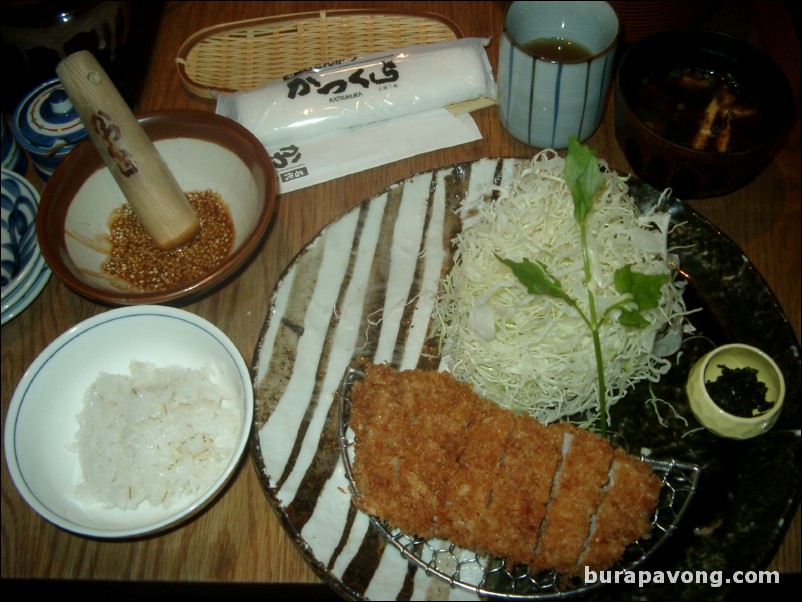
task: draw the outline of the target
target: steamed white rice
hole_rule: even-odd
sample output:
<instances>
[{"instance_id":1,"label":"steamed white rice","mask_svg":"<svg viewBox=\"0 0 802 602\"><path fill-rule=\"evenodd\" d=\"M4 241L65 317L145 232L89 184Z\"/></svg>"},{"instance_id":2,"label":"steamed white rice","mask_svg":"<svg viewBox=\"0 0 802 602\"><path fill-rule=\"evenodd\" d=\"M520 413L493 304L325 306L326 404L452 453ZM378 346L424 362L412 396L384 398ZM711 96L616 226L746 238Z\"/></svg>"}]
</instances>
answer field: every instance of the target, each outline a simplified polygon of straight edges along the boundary
<instances>
[{"instance_id":1,"label":"steamed white rice","mask_svg":"<svg viewBox=\"0 0 802 602\"><path fill-rule=\"evenodd\" d=\"M167 507L184 496L197 495L213 484L231 459L240 436L242 417L240 404L210 379L211 372L175 366L159 367L143 362L131 362L129 375L101 373L86 393L83 410L77 416L79 424L75 447L79 457L84 480L78 487L78 493L85 498L102 502L107 507L135 509L145 500L153 506Z\"/></svg>"}]
</instances>

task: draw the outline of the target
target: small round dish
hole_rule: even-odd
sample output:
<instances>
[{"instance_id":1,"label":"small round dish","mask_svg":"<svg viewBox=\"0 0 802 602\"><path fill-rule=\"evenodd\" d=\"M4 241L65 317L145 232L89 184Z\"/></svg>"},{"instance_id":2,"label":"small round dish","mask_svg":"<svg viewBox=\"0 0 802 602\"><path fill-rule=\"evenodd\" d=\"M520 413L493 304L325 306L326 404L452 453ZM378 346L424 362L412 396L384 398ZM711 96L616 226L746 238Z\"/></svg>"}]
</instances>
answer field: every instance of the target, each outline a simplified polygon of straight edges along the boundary
<instances>
[{"instance_id":1,"label":"small round dish","mask_svg":"<svg viewBox=\"0 0 802 602\"><path fill-rule=\"evenodd\" d=\"M772 358L757 348L743 344L730 344L716 348L699 359L691 369L686 386L686 391L692 411L701 424L710 431L719 436L732 439L747 439L763 434L772 428L780 415L785 395L785 382L781 371ZM766 386L766 400L774 403L769 410L751 417L738 416L726 411L716 403L710 393L709 384L715 382L723 372L722 366L731 369L747 368L756 370L757 379Z\"/></svg>"},{"instance_id":2,"label":"small round dish","mask_svg":"<svg viewBox=\"0 0 802 602\"><path fill-rule=\"evenodd\" d=\"M36 223L40 197L38 192L30 182L16 172L2 168L2 278L2 297L3 303L28 281L32 282L36 277L35 267L41 255L37 242Z\"/></svg>"},{"instance_id":3,"label":"small round dish","mask_svg":"<svg viewBox=\"0 0 802 602\"><path fill-rule=\"evenodd\" d=\"M12 479L23 498L42 517L61 528L80 535L99 538L129 538L160 532L194 516L215 498L235 472L249 436L253 414L253 390L248 370L238 350L223 332L207 321L185 310L163 306L149 305L113 309L95 316L68 330L51 343L30 366L21 379L11 400L5 424L5 456ZM238 435L231 441L232 454L209 484L199 488L197 494L177 496L171 505L155 505L146 499L133 509L111 506L80 493L80 486L85 480L75 441L81 427L78 416L84 408L87 392L101 374L126 375L133 361L147 362L157 367L178 367L208 371L210 380L222 390L222 403L239 411ZM113 456L115 442L103 445L103 456Z\"/></svg>"}]
</instances>

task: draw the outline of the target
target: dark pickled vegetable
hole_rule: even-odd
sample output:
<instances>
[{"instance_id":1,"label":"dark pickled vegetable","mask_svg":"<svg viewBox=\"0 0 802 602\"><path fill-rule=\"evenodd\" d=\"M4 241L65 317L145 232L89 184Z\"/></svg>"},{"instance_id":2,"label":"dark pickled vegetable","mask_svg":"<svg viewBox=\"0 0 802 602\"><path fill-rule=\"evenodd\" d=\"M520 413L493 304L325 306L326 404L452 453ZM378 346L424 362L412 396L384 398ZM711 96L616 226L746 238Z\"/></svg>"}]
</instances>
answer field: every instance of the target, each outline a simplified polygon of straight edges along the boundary
<instances>
[{"instance_id":1,"label":"dark pickled vegetable","mask_svg":"<svg viewBox=\"0 0 802 602\"><path fill-rule=\"evenodd\" d=\"M705 386L712 400L724 411L735 416L750 418L764 413L773 407L774 402L766 399L768 389L766 385L757 378L757 370L749 367L737 368L731 368L720 364L721 373L715 381L706 381Z\"/></svg>"}]
</instances>

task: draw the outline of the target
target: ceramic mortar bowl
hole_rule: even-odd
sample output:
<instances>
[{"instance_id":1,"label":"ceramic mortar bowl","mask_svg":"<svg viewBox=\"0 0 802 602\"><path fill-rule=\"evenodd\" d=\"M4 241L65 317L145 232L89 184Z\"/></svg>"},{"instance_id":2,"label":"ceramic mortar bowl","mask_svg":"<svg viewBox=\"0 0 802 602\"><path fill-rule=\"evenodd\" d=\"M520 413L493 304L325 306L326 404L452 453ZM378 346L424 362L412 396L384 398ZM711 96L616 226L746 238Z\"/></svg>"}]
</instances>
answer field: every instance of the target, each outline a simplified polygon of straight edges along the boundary
<instances>
[{"instance_id":1,"label":"ceramic mortar bowl","mask_svg":"<svg viewBox=\"0 0 802 602\"><path fill-rule=\"evenodd\" d=\"M232 276L256 250L266 232L274 210L277 185L271 160L264 147L249 131L232 120L205 111L185 110L168 110L138 116L138 120L162 156L184 192L211 190L219 194L229 211L234 227L233 248L227 257L212 269L186 283L157 290L145 290L104 273L103 264L111 252L110 221L113 212L126 203L125 197L92 143L86 140L76 147L58 167L43 191L37 223L37 232L42 253L54 273L75 291L91 299L114 305L152 304L183 300L198 296Z\"/></svg>"},{"instance_id":2,"label":"ceramic mortar bowl","mask_svg":"<svg viewBox=\"0 0 802 602\"><path fill-rule=\"evenodd\" d=\"M746 42L724 33L701 29L674 29L653 34L632 45L621 58L616 74L614 115L616 139L636 176L657 188L671 188L677 197L687 199L721 196L743 187L761 172L785 141L795 114L793 95L786 76L772 59Z\"/></svg>"},{"instance_id":3,"label":"ceramic mortar bowl","mask_svg":"<svg viewBox=\"0 0 802 602\"><path fill-rule=\"evenodd\" d=\"M734 439L747 439L763 434L772 428L779 417L785 397L785 382L781 371L772 358L757 348L742 344L729 344L717 348L706 354L695 363L690 372L686 386L686 391L692 411L701 424L710 431L722 437ZM768 411L751 417L738 416L726 411L715 402L710 393L708 384L714 382L722 374L722 366L732 369L749 368L756 370L757 379L766 386L766 400L774 403Z\"/></svg>"}]
</instances>

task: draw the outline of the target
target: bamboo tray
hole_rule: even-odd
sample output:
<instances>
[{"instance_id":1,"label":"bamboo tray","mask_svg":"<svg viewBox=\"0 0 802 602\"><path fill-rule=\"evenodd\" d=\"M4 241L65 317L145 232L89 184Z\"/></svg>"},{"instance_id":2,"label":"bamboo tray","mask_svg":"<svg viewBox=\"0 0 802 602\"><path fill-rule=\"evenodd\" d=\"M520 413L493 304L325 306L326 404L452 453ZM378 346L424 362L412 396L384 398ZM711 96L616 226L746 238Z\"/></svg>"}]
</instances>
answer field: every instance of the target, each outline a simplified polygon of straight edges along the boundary
<instances>
[{"instance_id":1,"label":"bamboo tray","mask_svg":"<svg viewBox=\"0 0 802 602\"><path fill-rule=\"evenodd\" d=\"M214 93L229 93L251 89L272 80L328 61L408 46L452 40L463 36L458 26L446 18L435 14L342 9L258 18L218 25L198 31L182 44L175 61L182 83L189 92L203 98L214 98ZM492 100L481 98L449 107L452 113L459 114L494 104Z\"/></svg>"}]
</instances>

